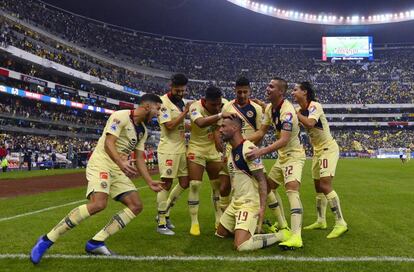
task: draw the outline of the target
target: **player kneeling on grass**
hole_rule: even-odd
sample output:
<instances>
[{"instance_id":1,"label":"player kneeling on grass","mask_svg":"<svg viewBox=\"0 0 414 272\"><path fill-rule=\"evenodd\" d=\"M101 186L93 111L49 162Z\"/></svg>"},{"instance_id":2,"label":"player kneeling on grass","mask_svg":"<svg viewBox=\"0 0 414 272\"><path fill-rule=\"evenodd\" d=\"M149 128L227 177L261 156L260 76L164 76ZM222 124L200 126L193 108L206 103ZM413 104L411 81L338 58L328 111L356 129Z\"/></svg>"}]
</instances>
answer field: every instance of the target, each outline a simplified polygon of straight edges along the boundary
<instances>
[{"instance_id":1,"label":"player kneeling on grass","mask_svg":"<svg viewBox=\"0 0 414 272\"><path fill-rule=\"evenodd\" d=\"M250 161L246 159L246 155L255 145L243 138L241 133L242 121L239 117L229 117L224 119L220 128L220 132L224 141L226 141L231 145L232 149L227 160L228 164L228 168L231 178L233 193L232 201L223 214L216 232L216 236L223 238L234 233L234 246L239 251L254 250L268 246L278 242L285 241L290 237L290 232L285 229L276 233L266 234L255 234L256 228L261 232L261 227L264 217L267 194L267 185L265 176L263 171L264 167L260 159Z\"/></svg>"},{"instance_id":2,"label":"player kneeling on grass","mask_svg":"<svg viewBox=\"0 0 414 272\"><path fill-rule=\"evenodd\" d=\"M159 97L153 94L146 94L141 97L141 101L138 108L134 110L122 110L114 112L108 120L102 135L87 165L86 174L88 185L86 195L90 202L74 209L64 218L48 233L39 239L31 251L30 259L34 264L38 264L45 253L59 237L87 218L105 209L108 201L108 196L124 204L126 208L114 215L107 225L86 243L85 249L87 253L97 255L113 255L104 242L107 238L123 228L142 211L142 204L135 186L130 178L140 173L150 188L156 192L161 190L161 183L153 181L147 170L143 155L147 132L144 122L148 121L158 114L162 102ZM136 165L132 165L133 160L128 159L128 155L135 151Z\"/></svg>"}]
</instances>

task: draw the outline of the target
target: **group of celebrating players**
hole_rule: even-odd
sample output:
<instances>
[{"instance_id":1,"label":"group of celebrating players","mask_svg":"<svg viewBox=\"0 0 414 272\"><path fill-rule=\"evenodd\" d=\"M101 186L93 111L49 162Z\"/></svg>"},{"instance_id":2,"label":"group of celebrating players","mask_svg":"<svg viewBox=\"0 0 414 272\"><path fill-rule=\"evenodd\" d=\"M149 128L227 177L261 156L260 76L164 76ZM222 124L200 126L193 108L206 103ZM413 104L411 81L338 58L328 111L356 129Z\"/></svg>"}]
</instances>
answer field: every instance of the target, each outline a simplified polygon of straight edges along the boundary
<instances>
[{"instance_id":1,"label":"group of celebrating players","mask_svg":"<svg viewBox=\"0 0 414 272\"><path fill-rule=\"evenodd\" d=\"M89 202L74 209L48 233L40 237L31 252L30 259L35 265L59 237L88 217L106 208L108 195L127 206L114 215L107 225L86 243L85 249L88 254L107 255L115 254L104 245L107 238L126 226L143 208L135 186L130 179L139 173L153 191L157 192L158 223L157 232L167 235L174 235L174 227L169 216L171 209L181 194L188 188L188 204L191 220L190 235L200 236L200 225L198 220L199 194L205 169L212 188L212 199L215 212L216 237L234 236L234 246L239 251L255 250L278 243L279 247L286 250L304 247L301 234L303 210L299 192L303 167L306 159L304 149L299 140L300 124L306 129L313 147L312 174L316 192L317 221L303 229L327 229L326 210L329 205L335 217L335 225L326 238L337 238L347 231L348 227L343 217L338 194L332 189L332 182L339 157L339 148L332 136L321 104L316 102L314 89L308 82L297 83L292 92L295 102L300 106L296 109L285 97L288 90L288 84L283 78L274 77L266 87L269 104L250 98L251 92L249 79L242 77L236 81L235 92L236 98L231 101L225 100L220 89L214 86L207 87L203 98L194 102L185 102L184 97L188 80L184 74L174 74L171 79L169 92L161 97L151 94L142 95L139 107L133 110L120 110L111 115L95 150L89 161L86 172L88 182L87 195ZM144 144L147 137L146 121L154 117L158 116L161 132L158 154L161 181L154 181L149 174L143 158ZM291 215L289 228L277 187L284 185L288 199ZM279 156L268 175L260 157L276 151ZM276 141L270 145L260 148L260 143L273 124ZM266 205L275 217L276 223L265 231L263 224ZM186 131L191 132L187 147L185 136ZM173 181L177 177L178 183L172 188ZM185 122L188 115L192 123Z\"/></svg>"}]
</instances>

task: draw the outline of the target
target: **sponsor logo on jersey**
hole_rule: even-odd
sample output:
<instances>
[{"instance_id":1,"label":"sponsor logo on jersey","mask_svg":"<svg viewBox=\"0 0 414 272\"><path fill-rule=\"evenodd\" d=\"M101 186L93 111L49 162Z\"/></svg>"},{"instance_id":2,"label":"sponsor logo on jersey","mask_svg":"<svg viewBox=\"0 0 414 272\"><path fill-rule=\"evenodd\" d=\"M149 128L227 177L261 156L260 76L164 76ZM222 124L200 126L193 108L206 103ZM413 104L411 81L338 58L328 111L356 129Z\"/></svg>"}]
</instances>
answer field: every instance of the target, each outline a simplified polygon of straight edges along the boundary
<instances>
[{"instance_id":1,"label":"sponsor logo on jersey","mask_svg":"<svg viewBox=\"0 0 414 272\"><path fill-rule=\"evenodd\" d=\"M187 157L188 157L188 159L192 161L195 160L195 154L193 153L189 153Z\"/></svg>"},{"instance_id":2,"label":"sponsor logo on jersey","mask_svg":"<svg viewBox=\"0 0 414 272\"><path fill-rule=\"evenodd\" d=\"M109 173L107 172L100 172L100 179L107 180L109 177Z\"/></svg>"},{"instance_id":3,"label":"sponsor logo on jersey","mask_svg":"<svg viewBox=\"0 0 414 272\"><path fill-rule=\"evenodd\" d=\"M288 112L287 114L286 112L286 116L284 121L289 122L291 122L293 118L293 117L292 113Z\"/></svg>"}]
</instances>

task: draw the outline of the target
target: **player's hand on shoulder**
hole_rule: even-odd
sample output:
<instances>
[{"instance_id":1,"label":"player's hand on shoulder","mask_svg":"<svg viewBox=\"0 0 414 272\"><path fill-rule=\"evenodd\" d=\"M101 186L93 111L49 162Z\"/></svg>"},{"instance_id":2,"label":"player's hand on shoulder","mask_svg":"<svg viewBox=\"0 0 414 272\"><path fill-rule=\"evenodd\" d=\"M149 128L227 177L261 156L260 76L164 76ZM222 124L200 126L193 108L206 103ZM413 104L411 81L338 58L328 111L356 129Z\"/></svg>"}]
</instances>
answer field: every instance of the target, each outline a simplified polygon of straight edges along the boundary
<instances>
[{"instance_id":1,"label":"player's hand on shoulder","mask_svg":"<svg viewBox=\"0 0 414 272\"><path fill-rule=\"evenodd\" d=\"M262 155L262 150L254 146L250 146L252 147L249 147L250 151L246 153L246 158L250 161L254 160L261 157Z\"/></svg>"}]
</instances>

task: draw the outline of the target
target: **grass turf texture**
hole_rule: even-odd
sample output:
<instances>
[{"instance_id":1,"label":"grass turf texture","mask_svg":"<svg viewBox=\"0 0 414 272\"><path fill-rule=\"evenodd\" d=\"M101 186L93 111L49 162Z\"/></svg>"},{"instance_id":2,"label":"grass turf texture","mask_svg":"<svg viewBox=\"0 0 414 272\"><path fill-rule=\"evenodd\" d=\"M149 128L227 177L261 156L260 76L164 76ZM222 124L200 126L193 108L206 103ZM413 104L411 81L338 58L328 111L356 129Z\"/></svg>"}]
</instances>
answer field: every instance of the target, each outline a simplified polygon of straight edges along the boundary
<instances>
[{"instance_id":1,"label":"grass turf texture","mask_svg":"<svg viewBox=\"0 0 414 272\"><path fill-rule=\"evenodd\" d=\"M123 230L107 240L108 247L121 255L142 256L164 256L168 255L183 256L271 256L278 255L290 257L343 257L381 256L414 257L411 244L414 240L413 221L411 216L412 202L414 163L403 165L397 160L346 159L339 162L334 187L341 199L344 216L350 227L350 231L338 239L329 240L325 238L333 224L333 217L328 208L328 231L303 231L304 248L293 252L282 252L276 246L250 253L238 253L232 249L232 239L219 239L214 236L214 216L210 198L210 184L203 182L199 215L202 233L200 237L193 237L188 234L190 222L186 202L188 192L184 193L170 214L176 227L176 235L171 237L162 236L155 232L156 194L147 189L140 189L140 195L144 204L144 211ZM414 271L414 263L372 262L340 262L322 263L312 262L300 263L285 261L265 261L245 263L237 262L198 261L194 262L172 261L157 261L83 260L44 259L38 268L44 271L68 271L79 270L100 271L115 270L147 271L181 271L185 270L206 271L372 271ZM73 205L21 218L0 222L0 254L8 254L28 253L38 237L48 231L76 205ZM84 187L34 195L0 200L0 218L63 204L82 199L85 192ZM85 242L104 226L114 213L123 207L118 203L110 201L107 210L87 220L73 230L64 235L48 252L48 254L84 254L83 250ZM303 174L301 196L304 208L304 226L315 221L315 195L310 174L311 161L307 160ZM0 271L25 271L34 267L28 260L14 259L0 259ZM279 191L284 201L286 214L288 214L288 203L283 189ZM137 180L137 188L145 185L142 180ZM266 161L267 169L271 167L273 161ZM269 213L266 218L274 219Z\"/></svg>"}]
</instances>

